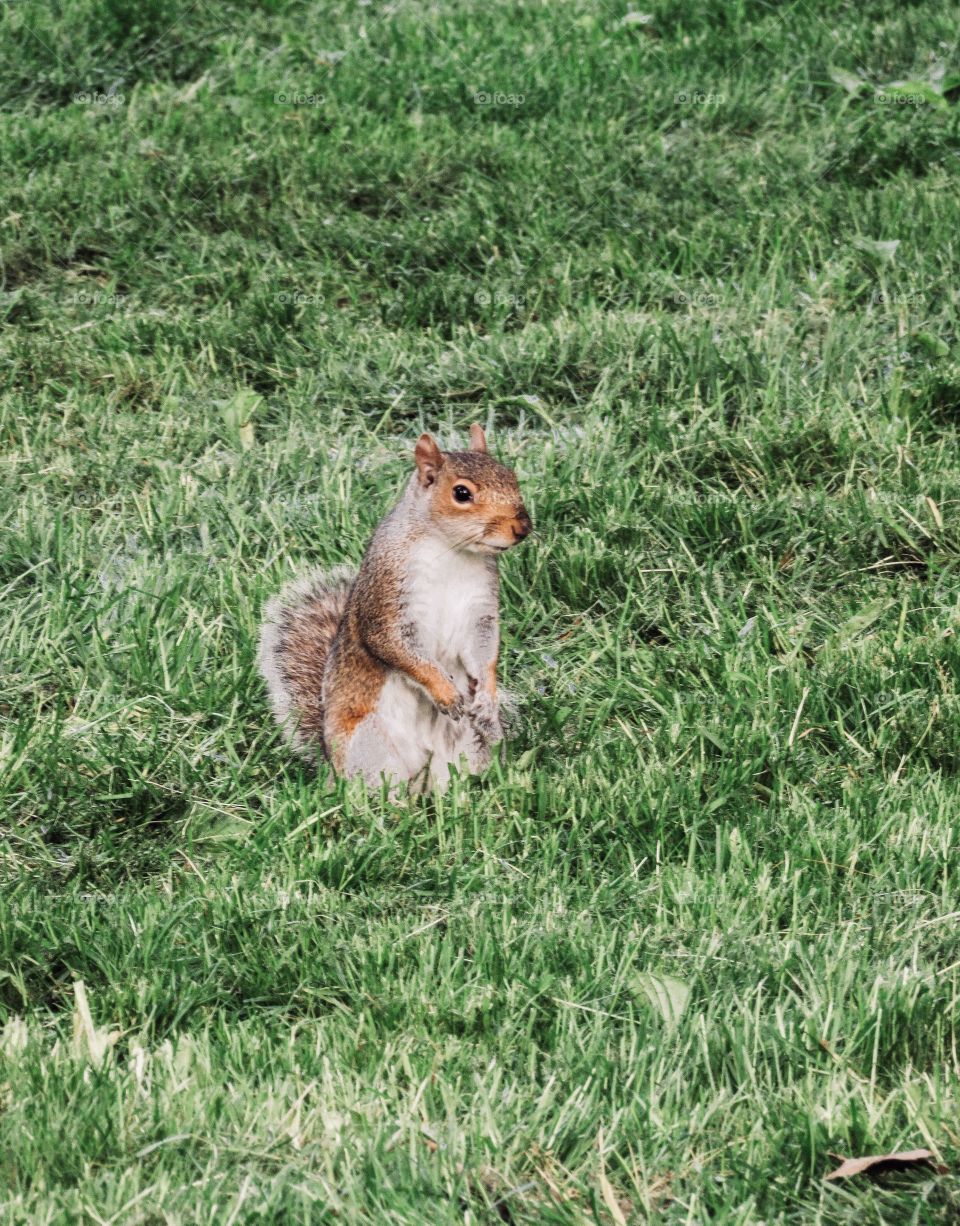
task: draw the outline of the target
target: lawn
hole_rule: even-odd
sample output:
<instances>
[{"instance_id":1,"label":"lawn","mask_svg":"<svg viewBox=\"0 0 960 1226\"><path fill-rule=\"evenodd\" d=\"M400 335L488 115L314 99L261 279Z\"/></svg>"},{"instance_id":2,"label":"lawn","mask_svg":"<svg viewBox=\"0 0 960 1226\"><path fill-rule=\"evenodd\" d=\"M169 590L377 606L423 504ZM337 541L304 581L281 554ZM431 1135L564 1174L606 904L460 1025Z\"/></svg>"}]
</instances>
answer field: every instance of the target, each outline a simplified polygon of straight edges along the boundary
<instances>
[{"instance_id":1,"label":"lawn","mask_svg":"<svg viewBox=\"0 0 960 1226\"><path fill-rule=\"evenodd\" d=\"M960 163L960 29L950 5L828 2L564 0L226 4L218 0L18 0L0 12L0 1211L3 1223L738 1223L937 1223L960 1220ZM518 475L538 533L503 560L503 681L518 703L506 760L440 797L395 801L309 773L273 728L254 656L262 602L303 567L354 561L406 478L421 428L451 446L475 420ZM919 1147L948 1167L825 1182L840 1158Z\"/></svg>"}]
</instances>

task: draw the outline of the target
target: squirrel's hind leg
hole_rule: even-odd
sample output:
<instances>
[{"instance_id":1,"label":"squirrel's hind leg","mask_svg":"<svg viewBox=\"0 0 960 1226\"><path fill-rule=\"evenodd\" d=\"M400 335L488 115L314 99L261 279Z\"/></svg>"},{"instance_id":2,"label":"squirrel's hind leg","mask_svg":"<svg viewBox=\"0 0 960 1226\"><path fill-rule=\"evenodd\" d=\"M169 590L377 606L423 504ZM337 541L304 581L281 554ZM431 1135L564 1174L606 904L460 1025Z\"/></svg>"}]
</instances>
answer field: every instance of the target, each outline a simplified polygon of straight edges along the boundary
<instances>
[{"instance_id":1,"label":"squirrel's hind leg","mask_svg":"<svg viewBox=\"0 0 960 1226\"><path fill-rule=\"evenodd\" d=\"M343 753L343 773L348 777L361 776L370 788L378 787L384 776L391 785L399 784L411 778L410 767L399 749L393 742L387 726L379 715L375 712L367 716L355 729Z\"/></svg>"},{"instance_id":2,"label":"squirrel's hind leg","mask_svg":"<svg viewBox=\"0 0 960 1226\"><path fill-rule=\"evenodd\" d=\"M455 767L462 773L477 774L486 769L491 763L491 745L479 731L468 714L456 721L440 714L436 722L432 755L430 759L430 781L433 786L444 788L449 784L450 767Z\"/></svg>"},{"instance_id":3,"label":"squirrel's hind leg","mask_svg":"<svg viewBox=\"0 0 960 1226\"><path fill-rule=\"evenodd\" d=\"M342 752L342 773L348 776L360 775L370 787L378 787L383 776L393 785L416 780L423 772L429 758L429 746L425 744L421 732L425 700L399 676L393 675L386 680L375 708L356 726Z\"/></svg>"}]
</instances>

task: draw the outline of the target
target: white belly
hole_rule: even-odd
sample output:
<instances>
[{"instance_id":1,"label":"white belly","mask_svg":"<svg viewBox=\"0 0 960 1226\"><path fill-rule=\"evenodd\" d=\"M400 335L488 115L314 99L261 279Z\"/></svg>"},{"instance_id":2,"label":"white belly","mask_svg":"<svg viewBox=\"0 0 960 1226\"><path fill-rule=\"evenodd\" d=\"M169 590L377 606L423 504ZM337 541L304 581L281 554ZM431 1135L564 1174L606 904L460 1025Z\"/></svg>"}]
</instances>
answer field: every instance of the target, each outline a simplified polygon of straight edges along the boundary
<instances>
[{"instance_id":1,"label":"white belly","mask_svg":"<svg viewBox=\"0 0 960 1226\"><path fill-rule=\"evenodd\" d=\"M404 590L404 621L414 624L422 653L446 669L460 689L466 682L466 672L462 662L469 650L478 620L491 606L491 582L484 558L457 552L442 542L427 539L415 548Z\"/></svg>"}]
</instances>

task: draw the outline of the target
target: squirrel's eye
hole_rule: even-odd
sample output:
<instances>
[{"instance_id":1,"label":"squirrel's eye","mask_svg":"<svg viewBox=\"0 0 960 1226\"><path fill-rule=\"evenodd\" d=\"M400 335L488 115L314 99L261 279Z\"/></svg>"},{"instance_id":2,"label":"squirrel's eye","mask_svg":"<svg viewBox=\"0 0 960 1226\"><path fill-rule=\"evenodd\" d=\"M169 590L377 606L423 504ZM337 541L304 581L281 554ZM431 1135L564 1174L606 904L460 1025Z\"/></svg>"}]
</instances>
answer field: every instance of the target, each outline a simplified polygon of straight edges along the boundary
<instances>
[{"instance_id":1,"label":"squirrel's eye","mask_svg":"<svg viewBox=\"0 0 960 1226\"><path fill-rule=\"evenodd\" d=\"M459 484L453 487L453 496L456 502L461 503L466 503L472 500L472 495L469 489L465 485Z\"/></svg>"}]
</instances>

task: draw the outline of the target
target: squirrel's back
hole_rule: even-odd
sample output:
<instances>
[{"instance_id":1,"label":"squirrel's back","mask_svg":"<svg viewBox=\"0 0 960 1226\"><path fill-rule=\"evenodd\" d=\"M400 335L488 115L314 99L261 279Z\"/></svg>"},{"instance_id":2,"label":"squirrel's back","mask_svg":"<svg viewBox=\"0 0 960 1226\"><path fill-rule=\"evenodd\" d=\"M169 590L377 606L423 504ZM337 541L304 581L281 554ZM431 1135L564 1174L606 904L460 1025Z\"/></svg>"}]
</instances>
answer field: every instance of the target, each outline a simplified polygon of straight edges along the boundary
<instances>
[{"instance_id":1,"label":"squirrel's back","mask_svg":"<svg viewBox=\"0 0 960 1226\"><path fill-rule=\"evenodd\" d=\"M314 571L288 584L265 607L257 663L266 682L275 718L283 726L292 746L311 758L318 750L327 755L324 737L323 677L327 658L346 609L355 574L350 567L338 567L326 572Z\"/></svg>"}]
</instances>

